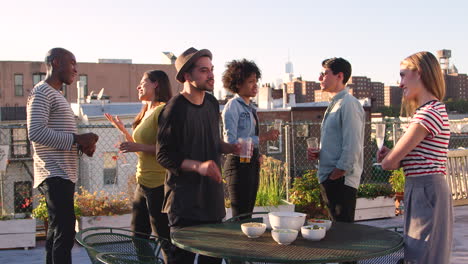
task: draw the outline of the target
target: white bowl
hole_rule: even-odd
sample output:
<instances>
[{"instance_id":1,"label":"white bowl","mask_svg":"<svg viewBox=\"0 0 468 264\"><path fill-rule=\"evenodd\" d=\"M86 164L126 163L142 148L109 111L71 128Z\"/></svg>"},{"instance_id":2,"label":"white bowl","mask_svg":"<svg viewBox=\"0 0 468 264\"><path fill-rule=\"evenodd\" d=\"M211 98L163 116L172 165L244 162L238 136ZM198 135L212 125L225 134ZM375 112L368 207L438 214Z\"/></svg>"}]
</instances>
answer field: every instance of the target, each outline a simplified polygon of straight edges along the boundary
<instances>
[{"instance_id":1,"label":"white bowl","mask_svg":"<svg viewBox=\"0 0 468 264\"><path fill-rule=\"evenodd\" d=\"M299 231L302 225L303 226L304 225L306 214L302 213L294 212L270 212L269 215L268 213L271 226L274 229L293 229Z\"/></svg>"},{"instance_id":2,"label":"white bowl","mask_svg":"<svg viewBox=\"0 0 468 264\"><path fill-rule=\"evenodd\" d=\"M327 232L331 227L332 225L332 221L327 219L308 219L307 221L307 225L315 225L324 226L326 229Z\"/></svg>"},{"instance_id":3,"label":"white bowl","mask_svg":"<svg viewBox=\"0 0 468 264\"><path fill-rule=\"evenodd\" d=\"M326 233L326 227L317 225L310 225L306 226L303 226L301 229L301 233L304 238L310 240L314 241L318 241L324 238ZM318 227L318 229L314 229L314 227Z\"/></svg>"},{"instance_id":4,"label":"white bowl","mask_svg":"<svg viewBox=\"0 0 468 264\"><path fill-rule=\"evenodd\" d=\"M241 229L245 235L246 234L249 238L257 238L259 237L265 232L266 228L266 224L262 223L254 222L250 222L248 223L244 223L241 225Z\"/></svg>"},{"instance_id":5,"label":"white bowl","mask_svg":"<svg viewBox=\"0 0 468 264\"><path fill-rule=\"evenodd\" d=\"M298 233L298 231L294 229L276 229L271 231L271 234L274 240L279 244L284 245L288 245L292 243L292 242L296 240Z\"/></svg>"}]
</instances>

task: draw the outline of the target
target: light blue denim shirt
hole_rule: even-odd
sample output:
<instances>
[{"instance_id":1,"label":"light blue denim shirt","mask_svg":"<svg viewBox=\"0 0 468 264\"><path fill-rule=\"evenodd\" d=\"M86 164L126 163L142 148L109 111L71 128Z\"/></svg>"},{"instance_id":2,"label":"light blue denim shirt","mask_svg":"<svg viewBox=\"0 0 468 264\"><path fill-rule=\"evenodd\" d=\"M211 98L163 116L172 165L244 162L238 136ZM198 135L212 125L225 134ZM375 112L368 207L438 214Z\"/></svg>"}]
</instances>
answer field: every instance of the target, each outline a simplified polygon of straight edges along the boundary
<instances>
[{"instance_id":1,"label":"light blue denim shirt","mask_svg":"<svg viewBox=\"0 0 468 264\"><path fill-rule=\"evenodd\" d=\"M365 118L364 110L360 102L345 89L334 96L327 109L321 126L320 155L319 162L318 177L320 183L324 182L335 168L345 170L345 183L346 185L357 189L359 185L361 176L363 169L363 146L364 140Z\"/></svg>"},{"instance_id":2,"label":"light blue denim shirt","mask_svg":"<svg viewBox=\"0 0 468 264\"><path fill-rule=\"evenodd\" d=\"M259 142L259 138L255 132L255 123L257 122L256 117L257 116L256 109L251 103L247 104L240 96L236 95L236 96L228 101L224 108L222 113L223 125L224 132L223 133L225 141L231 144L236 143L240 137L241 138L251 137L253 141L255 147L258 147Z\"/></svg>"}]
</instances>

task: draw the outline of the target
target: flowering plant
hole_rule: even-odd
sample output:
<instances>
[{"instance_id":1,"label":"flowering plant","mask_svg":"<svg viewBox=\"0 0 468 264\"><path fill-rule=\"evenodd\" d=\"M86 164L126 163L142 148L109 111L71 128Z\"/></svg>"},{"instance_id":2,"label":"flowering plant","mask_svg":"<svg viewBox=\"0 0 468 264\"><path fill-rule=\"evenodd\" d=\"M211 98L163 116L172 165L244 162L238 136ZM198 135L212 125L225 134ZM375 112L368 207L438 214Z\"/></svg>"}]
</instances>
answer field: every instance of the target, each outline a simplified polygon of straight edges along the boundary
<instances>
[{"instance_id":1,"label":"flowering plant","mask_svg":"<svg viewBox=\"0 0 468 264\"><path fill-rule=\"evenodd\" d=\"M92 193L80 186L80 191L75 194L75 205L79 208L79 212L80 216L93 216L116 215L125 214L131 212L131 204L130 200L126 194L122 192L115 194L110 194L104 191L96 192L96 191Z\"/></svg>"},{"instance_id":2,"label":"flowering plant","mask_svg":"<svg viewBox=\"0 0 468 264\"><path fill-rule=\"evenodd\" d=\"M39 200L39 203L37 207L32 210L32 214L33 218L38 219L42 221L47 222L48 220L48 212L46 203L46 199L44 195L37 195L35 198ZM80 216L80 210L76 204L75 202L74 207L75 215L78 216Z\"/></svg>"},{"instance_id":3,"label":"flowering plant","mask_svg":"<svg viewBox=\"0 0 468 264\"><path fill-rule=\"evenodd\" d=\"M131 204L130 200L126 194L122 192L115 194L110 194L104 191L96 192L92 193L80 186L79 192L75 192L75 197L74 206L75 214L78 218L82 216L96 216L117 215L129 213L131 212ZM34 218L45 221L48 219L48 215L45 197L41 195L39 198L39 204L33 211Z\"/></svg>"}]
</instances>

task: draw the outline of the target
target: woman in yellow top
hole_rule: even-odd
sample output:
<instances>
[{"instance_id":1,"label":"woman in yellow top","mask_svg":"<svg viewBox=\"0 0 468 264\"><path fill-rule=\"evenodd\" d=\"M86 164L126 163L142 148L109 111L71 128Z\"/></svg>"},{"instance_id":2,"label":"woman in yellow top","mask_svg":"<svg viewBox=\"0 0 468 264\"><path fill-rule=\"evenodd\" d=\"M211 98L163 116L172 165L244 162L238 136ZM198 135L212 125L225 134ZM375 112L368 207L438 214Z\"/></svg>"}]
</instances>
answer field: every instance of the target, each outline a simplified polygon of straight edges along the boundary
<instances>
[{"instance_id":1,"label":"woman in yellow top","mask_svg":"<svg viewBox=\"0 0 468 264\"><path fill-rule=\"evenodd\" d=\"M158 129L158 117L165 104L172 97L170 83L166 73L158 70L145 72L137 88L139 100L143 103L142 109L135 119L132 126L133 130L132 135L128 132L123 123L118 116L114 117L106 112L105 117L125 136L127 141L122 143L119 148L123 153L132 152L136 152L138 156L138 161L136 173L136 178L137 184L134 197L132 221L131 225L133 231L149 235L154 231L158 237L169 239L169 228L167 215L161 212L162 205L164 198L164 188L165 170L156 160L156 141ZM165 263L169 263L167 257L165 247L163 247L163 254L165 259Z\"/></svg>"}]
</instances>

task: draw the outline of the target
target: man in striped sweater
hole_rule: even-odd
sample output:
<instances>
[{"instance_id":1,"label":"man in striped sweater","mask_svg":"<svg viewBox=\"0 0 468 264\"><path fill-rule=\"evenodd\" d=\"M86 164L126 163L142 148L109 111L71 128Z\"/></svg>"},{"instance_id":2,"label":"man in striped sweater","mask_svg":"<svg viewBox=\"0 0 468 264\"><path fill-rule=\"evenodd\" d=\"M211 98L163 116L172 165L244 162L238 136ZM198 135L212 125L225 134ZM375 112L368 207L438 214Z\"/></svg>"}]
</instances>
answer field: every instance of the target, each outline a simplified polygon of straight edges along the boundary
<instances>
[{"instance_id":1,"label":"man in striped sweater","mask_svg":"<svg viewBox=\"0 0 468 264\"><path fill-rule=\"evenodd\" d=\"M91 157L94 153L98 135L92 133L78 134L74 116L69 104L60 91L63 84L71 85L77 76L76 59L72 53L62 48L53 48L48 53L45 60L47 71L46 79L38 83L30 93L27 104L27 117L28 135L34 149L34 187L45 195L49 217L49 225L46 244L46 264L64 264L71 263L71 250L73 246L75 233L74 194L75 185L77 178L78 150Z\"/></svg>"}]
</instances>

